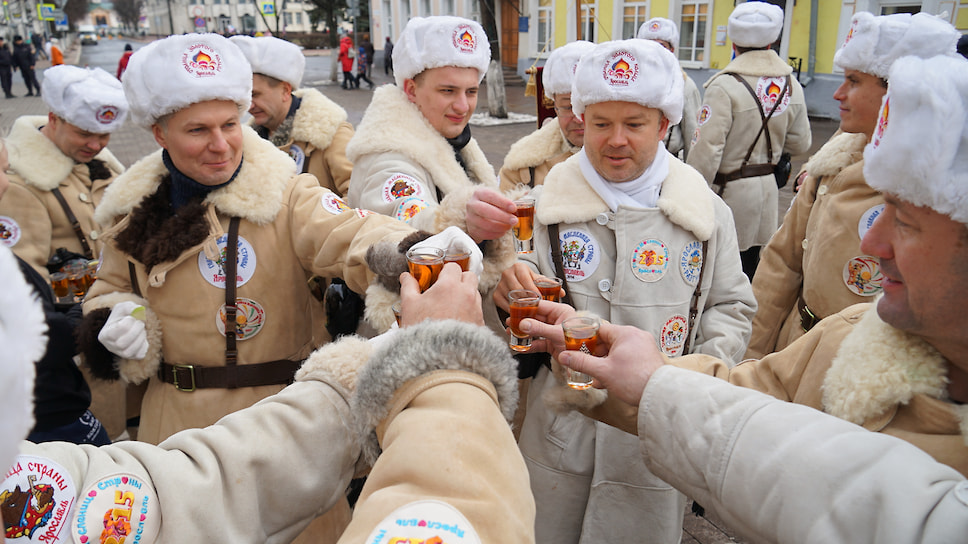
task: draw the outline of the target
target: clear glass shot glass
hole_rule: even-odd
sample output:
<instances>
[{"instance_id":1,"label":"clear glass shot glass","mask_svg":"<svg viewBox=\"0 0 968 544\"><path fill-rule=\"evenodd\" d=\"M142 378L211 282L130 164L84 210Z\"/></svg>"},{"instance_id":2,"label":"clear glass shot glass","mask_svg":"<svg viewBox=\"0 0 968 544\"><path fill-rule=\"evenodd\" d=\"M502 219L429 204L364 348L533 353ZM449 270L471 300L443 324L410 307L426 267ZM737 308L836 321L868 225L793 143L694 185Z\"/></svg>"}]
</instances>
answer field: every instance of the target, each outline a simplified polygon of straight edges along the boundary
<instances>
[{"instance_id":1,"label":"clear glass shot glass","mask_svg":"<svg viewBox=\"0 0 968 544\"><path fill-rule=\"evenodd\" d=\"M594 354L599 342L598 332L602 322L597 316L575 316L565 320L561 324L564 335L566 350L580 351L589 354ZM583 390L591 387L593 380L592 376L570 369L566 369L566 380L569 387L578 390Z\"/></svg>"},{"instance_id":2,"label":"clear glass shot glass","mask_svg":"<svg viewBox=\"0 0 968 544\"><path fill-rule=\"evenodd\" d=\"M523 318L533 318L537 313L538 305L541 299L540 294L531 290L511 290L508 295L510 310L509 328L511 333L509 337L509 346L512 350L520 352L525 352L529 350L533 338L520 330L520 323Z\"/></svg>"},{"instance_id":3,"label":"clear glass shot glass","mask_svg":"<svg viewBox=\"0 0 968 544\"><path fill-rule=\"evenodd\" d=\"M533 252L533 241L534 211L535 203L534 199L529 198L514 200L516 207L515 215L519 221L512 229L515 239L516 249L518 253L529 253Z\"/></svg>"}]
</instances>

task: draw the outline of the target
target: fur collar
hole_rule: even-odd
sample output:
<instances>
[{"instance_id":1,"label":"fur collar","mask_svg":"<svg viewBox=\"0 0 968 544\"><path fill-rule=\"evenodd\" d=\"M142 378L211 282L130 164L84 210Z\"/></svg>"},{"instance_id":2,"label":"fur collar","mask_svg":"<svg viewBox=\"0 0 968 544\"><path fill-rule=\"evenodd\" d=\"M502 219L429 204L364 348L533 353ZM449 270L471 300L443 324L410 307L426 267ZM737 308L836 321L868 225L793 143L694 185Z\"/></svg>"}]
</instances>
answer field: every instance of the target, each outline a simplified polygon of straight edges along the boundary
<instances>
[{"instance_id":1,"label":"fur collar","mask_svg":"<svg viewBox=\"0 0 968 544\"><path fill-rule=\"evenodd\" d=\"M516 170L538 166L551 159L566 152L576 153L580 149L570 145L562 133L556 119L550 119L544 126L514 143L506 155L503 167L510 170Z\"/></svg>"},{"instance_id":2,"label":"fur collar","mask_svg":"<svg viewBox=\"0 0 968 544\"><path fill-rule=\"evenodd\" d=\"M835 175L848 166L863 160L863 151L867 143L867 135L860 133L840 133L825 144L810 158L804 169L812 176L818 177L823 176Z\"/></svg>"},{"instance_id":3,"label":"fur collar","mask_svg":"<svg viewBox=\"0 0 968 544\"><path fill-rule=\"evenodd\" d=\"M947 362L933 347L918 338L898 330L883 322L877 314L875 301L860 321L842 342L824 379L822 403L825 412L859 425L870 419L881 415L898 404L906 404L916 395L920 394L939 399L945 398L947 383ZM962 417L962 429L966 425Z\"/></svg>"},{"instance_id":4,"label":"fur collar","mask_svg":"<svg viewBox=\"0 0 968 544\"><path fill-rule=\"evenodd\" d=\"M453 147L433 128L402 90L392 85L383 85L376 90L362 120L347 147L346 156L355 163L366 154L397 153L402 154L428 171L434 183L445 195L471 183L478 183L497 188L497 180L493 169L473 137L461 152L470 177L455 159Z\"/></svg>"},{"instance_id":5,"label":"fur collar","mask_svg":"<svg viewBox=\"0 0 968 544\"><path fill-rule=\"evenodd\" d=\"M348 120L346 110L315 89L302 89L293 92L293 95L299 98L301 102L293 118L289 118L270 135L270 140L282 142L277 145L285 145L295 142L307 142L320 150L328 148L341 124Z\"/></svg>"},{"instance_id":6,"label":"fur collar","mask_svg":"<svg viewBox=\"0 0 968 544\"><path fill-rule=\"evenodd\" d=\"M546 178L536 209L536 216L541 223L547 225L558 223L581 223L594 220L597 215L609 211L605 203L585 180L578 163L579 156L575 155L553 167ZM669 157L669 176L664 180L657 204L659 209L675 224L693 233L699 240L704 241L710 239L715 227L714 195L699 173L675 157Z\"/></svg>"},{"instance_id":7,"label":"fur collar","mask_svg":"<svg viewBox=\"0 0 968 544\"><path fill-rule=\"evenodd\" d=\"M73 159L63 154L58 147L37 129L47 124L48 116L23 116L16 119L10 133L6 139L10 168L23 179L26 184L42 190L49 191L58 187L60 183L70 176L76 164ZM94 157L102 161L116 174L124 171L124 167L106 147Z\"/></svg>"},{"instance_id":8,"label":"fur collar","mask_svg":"<svg viewBox=\"0 0 968 544\"><path fill-rule=\"evenodd\" d=\"M221 214L242 218L257 224L267 224L273 220L282 207L282 196L288 182L296 173L295 164L289 156L258 136L250 127L243 127L243 149L244 163L236 179L228 185L209 194L204 202L212 204ZM162 161L162 150L159 149L136 163L109 186L105 192L103 200L96 210L95 219L102 225L110 224L116 217L128 214L148 196L156 192L163 178L169 175Z\"/></svg>"},{"instance_id":9,"label":"fur collar","mask_svg":"<svg viewBox=\"0 0 968 544\"><path fill-rule=\"evenodd\" d=\"M716 78L724 74L732 72L744 75L759 77L769 77L786 76L792 74L792 67L786 63L772 50L753 50L738 56L723 69L712 76L702 87L707 88Z\"/></svg>"}]
</instances>

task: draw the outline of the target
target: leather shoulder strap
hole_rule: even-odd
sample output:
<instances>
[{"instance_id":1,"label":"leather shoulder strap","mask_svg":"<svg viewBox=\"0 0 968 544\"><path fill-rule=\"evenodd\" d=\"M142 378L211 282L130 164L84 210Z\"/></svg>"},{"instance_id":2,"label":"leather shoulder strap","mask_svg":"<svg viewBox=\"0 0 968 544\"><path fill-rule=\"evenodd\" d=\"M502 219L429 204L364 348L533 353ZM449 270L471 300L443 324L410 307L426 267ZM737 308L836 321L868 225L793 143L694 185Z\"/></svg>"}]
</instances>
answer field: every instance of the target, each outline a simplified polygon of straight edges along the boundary
<instances>
[{"instance_id":1,"label":"leather shoulder strap","mask_svg":"<svg viewBox=\"0 0 968 544\"><path fill-rule=\"evenodd\" d=\"M58 188L53 188L51 192L57 200L71 225L83 249L85 257L89 260L94 258L93 253L89 245L81 227L77 219L66 200Z\"/></svg>"},{"instance_id":2,"label":"leather shoulder strap","mask_svg":"<svg viewBox=\"0 0 968 544\"><path fill-rule=\"evenodd\" d=\"M555 275L562 280L562 286L566 295L562 298L562 302L570 306L574 307L570 295L570 291L565 273L564 272L563 259L561 249L561 244L559 236L559 223L548 225L549 237L555 269Z\"/></svg>"},{"instance_id":3,"label":"leather shoulder strap","mask_svg":"<svg viewBox=\"0 0 968 544\"><path fill-rule=\"evenodd\" d=\"M688 325L686 343L683 350L683 355L689 354L694 336L694 329L699 310L698 306L701 295L702 284L707 256L708 241L703 241L701 251L702 257L698 279L691 301L688 320Z\"/></svg>"},{"instance_id":4,"label":"leather shoulder strap","mask_svg":"<svg viewBox=\"0 0 968 544\"><path fill-rule=\"evenodd\" d=\"M238 361L238 355L236 343L237 339L237 323L236 319L237 311L236 300L237 280L238 235L240 220L237 216L230 219L226 248L225 277L225 308L226 312L225 327L225 337L226 341L225 360L226 366L235 366ZM232 379L226 386L231 389L237 387Z\"/></svg>"}]
</instances>

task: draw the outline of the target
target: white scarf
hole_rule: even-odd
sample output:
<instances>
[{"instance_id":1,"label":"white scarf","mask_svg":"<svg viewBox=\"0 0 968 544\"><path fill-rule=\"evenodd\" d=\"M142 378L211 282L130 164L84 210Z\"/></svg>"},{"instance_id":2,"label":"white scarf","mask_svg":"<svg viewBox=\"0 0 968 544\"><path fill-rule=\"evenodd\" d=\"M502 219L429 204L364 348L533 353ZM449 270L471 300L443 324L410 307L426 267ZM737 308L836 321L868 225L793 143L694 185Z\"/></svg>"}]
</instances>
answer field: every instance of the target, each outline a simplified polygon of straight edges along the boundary
<instances>
[{"instance_id":1,"label":"white scarf","mask_svg":"<svg viewBox=\"0 0 968 544\"><path fill-rule=\"evenodd\" d=\"M612 212L616 212L620 206L636 208L655 208L659 197L663 181L668 177L669 169L669 154L666 150L664 144L660 140L654 160L644 172L636 179L624 182L611 182L606 180L594 169L587 156L583 147L579 154L579 164L582 174L591 187L602 199Z\"/></svg>"}]
</instances>

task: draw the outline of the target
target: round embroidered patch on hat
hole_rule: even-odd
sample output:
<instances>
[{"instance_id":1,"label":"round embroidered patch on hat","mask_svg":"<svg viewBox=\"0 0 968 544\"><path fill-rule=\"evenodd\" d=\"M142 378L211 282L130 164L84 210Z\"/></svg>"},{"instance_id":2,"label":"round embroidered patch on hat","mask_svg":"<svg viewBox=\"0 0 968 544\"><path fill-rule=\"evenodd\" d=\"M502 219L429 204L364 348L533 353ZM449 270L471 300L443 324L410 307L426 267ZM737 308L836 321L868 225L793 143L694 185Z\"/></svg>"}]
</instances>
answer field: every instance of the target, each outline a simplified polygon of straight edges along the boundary
<instances>
[{"instance_id":1,"label":"round embroidered patch on hat","mask_svg":"<svg viewBox=\"0 0 968 544\"><path fill-rule=\"evenodd\" d=\"M621 50L612 54L605 62L603 68L603 78L610 86L628 86L637 79L639 72L639 65L635 57L629 51Z\"/></svg>"},{"instance_id":2,"label":"round embroidered patch on hat","mask_svg":"<svg viewBox=\"0 0 968 544\"><path fill-rule=\"evenodd\" d=\"M460 24L454 29L452 36L452 41L455 48L462 53L474 53L478 45L471 26L464 24Z\"/></svg>"},{"instance_id":3,"label":"round embroidered patch on hat","mask_svg":"<svg viewBox=\"0 0 968 544\"><path fill-rule=\"evenodd\" d=\"M108 125L115 121L117 118L119 111L115 106L106 105L99 108L95 114L96 120L101 124Z\"/></svg>"},{"instance_id":4,"label":"round embroidered patch on hat","mask_svg":"<svg viewBox=\"0 0 968 544\"><path fill-rule=\"evenodd\" d=\"M301 173L304 171L305 159L305 153L301 147L294 144L289 147L288 152L289 155L293 160L296 164L296 171Z\"/></svg>"},{"instance_id":5,"label":"round embroidered patch on hat","mask_svg":"<svg viewBox=\"0 0 968 544\"><path fill-rule=\"evenodd\" d=\"M348 210L353 209L337 195L331 192L328 192L321 197L321 204L324 209L330 213L336 215Z\"/></svg>"},{"instance_id":6,"label":"round embroidered patch on hat","mask_svg":"<svg viewBox=\"0 0 968 544\"><path fill-rule=\"evenodd\" d=\"M851 40L853 36L854 32L857 27L859 22L858 20L854 20L846 36L842 47L847 45Z\"/></svg>"},{"instance_id":7,"label":"round embroidered patch on hat","mask_svg":"<svg viewBox=\"0 0 968 544\"><path fill-rule=\"evenodd\" d=\"M683 278L687 284L695 286L698 281L703 262L702 243L698 241L693 241L685 245L680 255L680 270Z\"/></svg>"},{"instance_id":8,"label":"round embroidered patch on hat","mask_svg":"<svg viewBox=\"0 0 968 544\"><path fill-rule=\"evenodd\" d=\"M395 208L393 215L397 220L403 221L409 223L416 215L429 206L428 202L421 198L415 196L405 198L400 201Z\"/></svg>"},{"instance_id":9,"label":"round embroidered patch on hat","mask_svg":"<svg viewBox=\"0 0 968 544\"><path fill-rule=\"evenodd\" d=\"M417 179L405 174L397 173L386 180L383 185L381 193L384 202L389 203L393 202L398 199L413 196L421 196L423 193L423 186Z\"/></svg>"},{"instance_id":10,"label":"round embroidered patch on hat","mask_svg":"<svg viewBox=\"0 0 968 544\"><path fill-rule=\"evenodd\" d=\"M473 526L461 512L449 504L435 500L422 500L409 503L397 509L378 523L364 542L368 544L384 543L413 544L419 543L430 544L480 544L481 540Z\"/></svg>"},{"instance_id":11,"label":"round embroidered patch on hat","mask_svg":"<svg viewBox=\"0 0 968 544\"><path fill-rule=\"evenodd\" d=\"M681 315L676 315L669 319L663 326L660 336L660 347L666 355L674 357L682 354L688 332L688 327L686 317Z\"/></svg>"},{"instance_id":12,"label":"round embroidered patch on hat","mask_svg":"<svg viewBox=\"0 0 968 544\"><path fill-rule=\"evenodd\" d=\"M697 118L697 122L699 126L703 125L708 121L711 116L711 108L707 105L703 105L698 114Z\"/></svg>"},{"instance_id":13,"label":"round embroidered patch on hat","mask_svg":"<svg viewBox=\"0 0 968 544\"><path fill-rule=\"evenodd\" d=\"M238 297L236 300L237 311L236 312L236 337L239 341L250 339L259 333L264 325L266 316L265 311L261 305L252 299ZM220 334L225 335L226 313L224 304L220 306L215 319L216 326Z\"/></svg>"},{"instance_id":14,"label":"round embroidered patch on hat","mask_svg":"<svg viewBox=\"0 0 968 544\"><path fill-rule=\"evenodd\" d=\"M196 43L191 46L183 53L182 60L183 68L191 75L197 78L214 76L223 70L221 55L214 49L208 45L203 43Z\"/></svg>"},{"instance_id":15,"label":"round embroidered patch on hat","mask_svg":"<svg viewBox=\"0 0 968 544\"><path fill-rule=\"evenodd\" d=\"M225 289L225 273L224 268L226 262L227 233L216 240L219 251L219 256L216 262L207 258L204 251L199 253L198 266L201 274L212 286ZM247 240L240 236L237 245L237 262L236 286L240 287L250 280L254 273L257 262L256 255L252 246Z\"/></svg>"},{"instance_id":16,"label":"round embroidered patch on hat","mask_svg":"<svg viewBox=\"0 0 968 544\"><path fill-rule=\"evenodd\" d=\"M593 275L600 264L600 247L596 239L590 234L582 230L574 229L561 232L559 235L565 279L570 282L582 281Z\"/></svg>"},{"instance_id":17,"label":"round embroidered patch on hat","mask_svg":"<svg viewBox=\"0 0 968 544\"><path fill-rule=\"evenodd\" d=\"M7 247L13 247L19 242L22 232L17 222L11 218L6 216L0 216L0 243Z\"/></svg>"},{"instance_id":18,"label":"round embroidered patch on hat","mask_svg":"<svg viewBox=\"0 0 968 544\"><path fill-rule=\"evenodd\" d=\"M858 234L861 241L870 229L877 218L883 211L885 206L883 203L869 208L861 217L858 223Z\"/></svg>"},{"instance_id":19,"label":"round embroidered patch on hat","mask_svg":"<svg viewBox=\"0 0 968 544\"><path fill-rule=\"evenodd\" d=\"M151 484L140 477L127 473L117 473L101 479L90 486L82 493L72 527L75 541L81 544L106 543L110 542L121 543L125 542L149 544L156 540L161 524L161 512L157 495Z\"/></svg>"},{"instance_id":20,"label":"round embroidered patch on hat","mask_svg":"<svg viewBox=\"0 0 968 544\"><path fill-rule=\"evenodd\" d=\"M790 89L783 93L784 86L786 83L785 78L777 77L762 77L757 81L756 93L762 106L764 115L769 115L776 105L776 109L774 115L782 114L788 107L792 93ZM779 105L775 104L779 101Z\"/></svg>"},{"instance_id":21,"label":"round embroidered patch on hat","mask_svg":"<svg viewBox=\"0 0 968 544\"><path fill-rule=\"evenodd\" d=\"M850 259L845 265L843 271L843 279L845 284L850 291L860 296L870 297L878 294L882 289L883 274L881 273L879 259L869 256L860 256Z\"/></svg>"},{"instance_id":22,"label":"round embroidered patch on hat","mask_svg":"<svg viewBox=\"0 0 968 544\"><path fill-rule=\"evenodd\" d=\"M661 29L661 25L659 21L654 21L649 25L649 30L652 32L657 32Z\"/></svg>"},{"instance_id":23,"label":"round embroidered patch on hat","mask_svg":"<svg viewBox=\"0 0 968 544\"><path fill-rule=\"evenodd\" d=\"M884 105L880 114L871 143L874 149L878 147L888 123L889 117L889 110L890 96L888 95L885 99Z\"/></svg>"},{"instance_id":24,"label":"round embroidered patch on hat","mask_svg":"<svg viewBox=\"0 0 968 544\"><path fill-rule=\"evenodd\" d=\"M9 469L0 487L1 506L7 542L37 542L52 543L69 542L70 536L69 525L77 495L75 485L71 476L62 466L52 460L37 456L19 455Z\"/></svg>"},{"instance_id":25,"label":"round embroidered patch on hat","mask_svg":"<svg viewBox=\"0 0 968 544\"><path fill-rule=\"evenodd\" d=\"M644 282L655 282L661 279L667 271L669 264L669 251L665 244L661 241L657 239L647 239L640 242L633 251L631 259L631 266L633 275L640 280Z\"/></svg>"}]
</instances>

